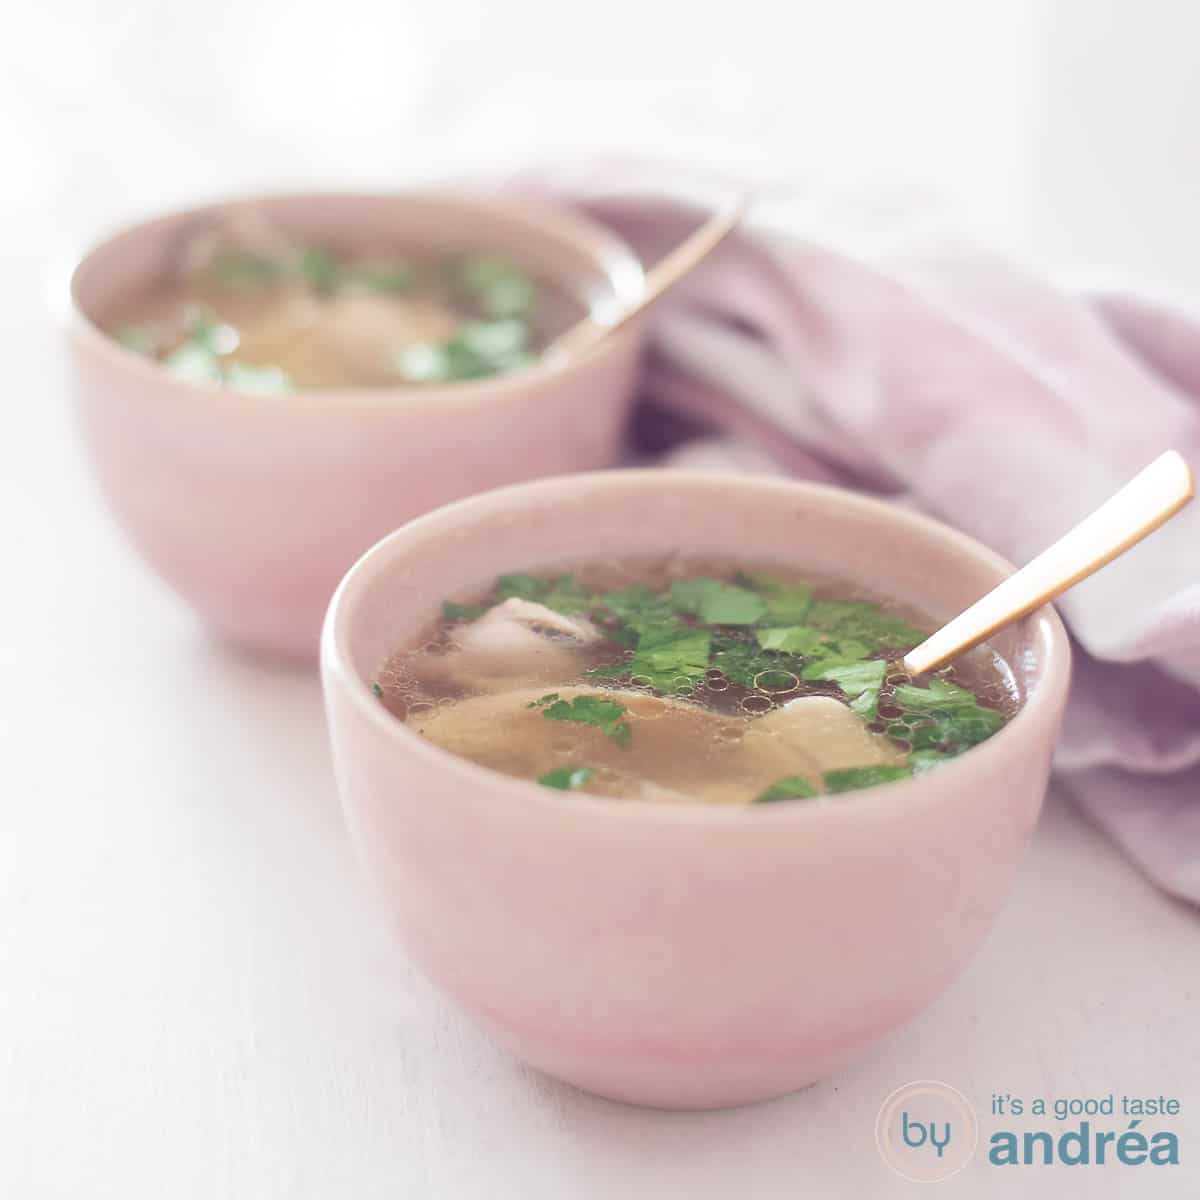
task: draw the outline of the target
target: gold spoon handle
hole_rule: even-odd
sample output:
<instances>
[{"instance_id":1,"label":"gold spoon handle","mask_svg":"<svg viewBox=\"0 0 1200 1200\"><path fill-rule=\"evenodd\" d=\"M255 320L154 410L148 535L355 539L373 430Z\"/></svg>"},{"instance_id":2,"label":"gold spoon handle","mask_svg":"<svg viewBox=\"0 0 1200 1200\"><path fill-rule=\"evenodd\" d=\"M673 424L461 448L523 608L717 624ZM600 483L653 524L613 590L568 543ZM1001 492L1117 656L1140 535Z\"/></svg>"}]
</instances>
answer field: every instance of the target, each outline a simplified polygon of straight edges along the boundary
<instances>
[{"instance_id":1,"label":"gold spoon handle","mask_svg":"<svg viewBox=\"0 0 1200 1200\"><path fill-rule=\"evenodd\" d=\"M579 355L623 325L654 302L708 256L738 225L748 204L748 197L740 194L662 258L646 275L644 288L636 301L621 311L610 321L602 324L589 315L578 322L553 342L547 353Z\"/></svg>"},{"instance_id":2,"label":"gold spoon handle","mask_svg":"<svg viewBox=\"0 0 1200 1200\"><path fill-rule=\"evenodd\" d=\"M933 670L985 640L995 631L1027 615L1118 557L1171 518L1194 496L1194 484L1189 466L1175 450L1164 453L1063 537L908 653L902 664L912 676Z\"/></svg>"}]
</instances>

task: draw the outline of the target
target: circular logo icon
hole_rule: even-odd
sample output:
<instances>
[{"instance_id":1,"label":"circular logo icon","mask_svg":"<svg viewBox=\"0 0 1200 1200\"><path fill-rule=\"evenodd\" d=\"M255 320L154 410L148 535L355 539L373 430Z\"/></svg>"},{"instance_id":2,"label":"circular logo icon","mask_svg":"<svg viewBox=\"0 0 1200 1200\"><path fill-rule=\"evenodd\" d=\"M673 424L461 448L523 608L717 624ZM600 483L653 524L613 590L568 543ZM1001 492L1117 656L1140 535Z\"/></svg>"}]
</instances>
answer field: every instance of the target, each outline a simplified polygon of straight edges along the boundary
<instances>
[{"instance_id":1,"label":"circular logo icon","mask_svg":"<svg viewBox=\"0 0 1200 1200\"><path fill-rule=\"evenodd\" d=\"M898 1175L913 1182L937 1182L952 1177L965 1167L975 1152L979 1135L978 1121L968 1100L953 1087L937 1081L919 1080L902 1086L888 1096L881 1107L876 1122L876 1141L883 1161Z\"/></svg>"}]
</instances>

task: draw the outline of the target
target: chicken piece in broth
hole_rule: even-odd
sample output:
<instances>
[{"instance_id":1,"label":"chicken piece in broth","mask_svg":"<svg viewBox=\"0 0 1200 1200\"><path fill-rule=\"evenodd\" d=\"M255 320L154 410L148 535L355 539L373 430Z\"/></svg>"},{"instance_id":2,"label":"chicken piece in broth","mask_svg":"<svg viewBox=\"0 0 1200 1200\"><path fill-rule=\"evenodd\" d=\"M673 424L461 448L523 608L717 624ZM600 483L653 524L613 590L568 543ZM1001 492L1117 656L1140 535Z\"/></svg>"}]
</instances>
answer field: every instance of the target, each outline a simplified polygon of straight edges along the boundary
<instances>
[{"instance_id":1,"label":"chicken piece in broth","mask_svg":"<svg viewBox=\"0 0 1200 1200\"><path fill-rule=\"evenodd\" d=\"M565 616L542 605L513 596L488 610L481 618L455 629L453 640L409 659L405 669L423 681L461 692L492 694L506 692L532 684L551 683L578 675L593 663L589 650L602 641L598 630L586 619Z\"/></svg>"}]
</instances>

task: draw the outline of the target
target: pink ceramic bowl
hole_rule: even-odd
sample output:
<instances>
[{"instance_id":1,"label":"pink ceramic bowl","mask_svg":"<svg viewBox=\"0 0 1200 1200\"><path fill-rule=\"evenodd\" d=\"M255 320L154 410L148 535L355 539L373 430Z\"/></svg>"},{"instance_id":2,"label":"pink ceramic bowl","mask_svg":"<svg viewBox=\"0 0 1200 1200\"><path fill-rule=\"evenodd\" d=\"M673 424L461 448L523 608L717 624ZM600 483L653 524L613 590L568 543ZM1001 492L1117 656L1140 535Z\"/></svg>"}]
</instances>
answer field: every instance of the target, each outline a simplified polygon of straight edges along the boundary
<instances>
[{"instance_id":1,"label":"pink ceramic bowl","mask_svg":"<svg viewBox=\"0 0 1200 1200\"><path fill-rule=\"evenodd\" d=\"M1021 710L996 736L936 771L835 799L743 808L659 806L557 791L491 772L429 744L385 711L368 686L389 651L422 640L445 598L469 595L503 572L676 550L805 568L871 585L938 616L952 614L1008 574L1011 566L983 547L934 521L847 492L815 485L693 474L637 471L578 476L505 489L428 514L388 537L356 564L333 599L322 639L322 668L339 784L352 837L413 960L514 1055L549 1073L604 1096L658 1106L700 1109L779 1095L830 1074L930 1003L964 967L1000 908L1038 816L1069 681L1069 647L1058 617L1046 608L995 639L1022 691Z\"/></svg>"},{"instance_id":2,"label":"pink ceramic bowl","mask_svg":"<svg viewBox=\"0 0 1200 1200\"><path fill-rule=\"evenodd\" d=\"M187 240L229 208L216 205L145 222L104 241L85 256L72 277L74 355L83 427L103 490L121 524L152 566L211 622L234 640L287 656L316 658L321 619L337 582L358 555L405 520L452 499L519 480L614 464L634 383L639 336L636 326L612 335L589 354L559 365L542 364L511 376L417 389L366 389L261 397L181 381L113 341L96 326L113 303L171 270ZM388 195L296 195L252 201L270 222L297 238L350 247L422 247L433 253L485 248L509 254L597 311L640 294L643 273L631 252L610 234L580 217L520 200L443 191Z\"/></svg>"}]
</instances>

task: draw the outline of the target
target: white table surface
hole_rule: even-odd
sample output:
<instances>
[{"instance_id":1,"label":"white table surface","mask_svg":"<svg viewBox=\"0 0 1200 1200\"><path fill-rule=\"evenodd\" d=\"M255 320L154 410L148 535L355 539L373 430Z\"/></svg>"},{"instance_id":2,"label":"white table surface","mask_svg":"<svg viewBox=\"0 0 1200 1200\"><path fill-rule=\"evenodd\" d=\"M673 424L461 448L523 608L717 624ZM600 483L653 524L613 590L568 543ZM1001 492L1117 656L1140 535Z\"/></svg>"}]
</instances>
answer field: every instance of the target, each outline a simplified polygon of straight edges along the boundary
<instances>
[{"instance_id":1,"label":"white table surface","mask_svg":"<svg viewBox=\"0 0 1200 1200\"><path fill-rule=\"evenodd\" d=\"M760 34L771 10L751 4L735 31L687 29L693 51L671 70L620 22L663 36L689 14L620 5L595 30L596 45L548 65L503 23L535 32L550 10L532 0L508 8L342 5L337 19L295 23L280 0L171 13L147 1L117 9L60 3L23 10L0 52L0 132L11 147L0 315L6 418L0 453L3 609L0 660L0 1199L9 1200L488 1198L902 1196L915 1190L886 1172L872 1144L875 1112L890 1089L918 1077L948 1080L976 1102L986 1137L993 1090L1052 1096L1123 1092L1178 1096L1183 1166L1170 1172L968 1168L948 1196L1183 1197L1200 1193L1200 917L1151 889L1069 806L1052 798L1010 902L971 967L932 1008L854 1068L788 1099L721 1114L671 1115L607 1104L525 1070L492 1047L407 966L365 893L341 829L314 675L242 659L211 640L138 562L102 513L73 433L60 348L39 296L63 240L116 217L188 196L274 181L399 178L412 168L502 160L526 149L602 141L845 184L865 213L931 206L1051 267L1103 266L1176 288L1200 286L1200 240L1189 236L1200 169L1189 149L1197 83L1177 79L1196 34L1196 10L1067 0L1050 16L1030 2L973 11L942 2L901 20L873 11L879 37L860 39L857 14L804 5L785 43ZM1103 14L1110 37L1080 52L1077 25ZM467 63L487 82L486 103L460 83ZM833 21L830 50L810 37L817 18ZM226 37L245 21L257 41L248 51ZM548 85L564 92L556 114L539 100ZM612 104L593 98L616 79L625 84ZM873 85L845 88L851 61ZM206 65L217 53L227 72L219 88ZM311 72L332 85L317 108Z\"/></svg>"}]
</instances>

